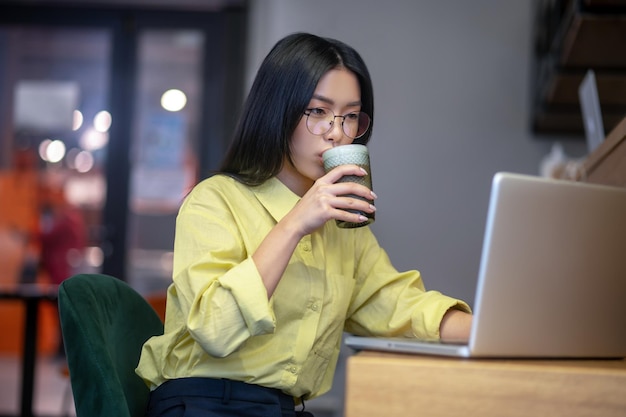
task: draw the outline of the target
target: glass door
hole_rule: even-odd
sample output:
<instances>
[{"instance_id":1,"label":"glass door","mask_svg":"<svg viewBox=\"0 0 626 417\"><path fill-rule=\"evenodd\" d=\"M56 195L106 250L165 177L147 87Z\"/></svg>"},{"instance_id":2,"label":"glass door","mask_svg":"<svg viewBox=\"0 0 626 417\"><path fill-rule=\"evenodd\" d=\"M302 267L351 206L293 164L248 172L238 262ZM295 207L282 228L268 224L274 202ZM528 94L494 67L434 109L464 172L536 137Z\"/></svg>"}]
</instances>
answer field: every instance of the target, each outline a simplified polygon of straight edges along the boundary
<instances>
[{"instance_id":1,"label":"glass door","mask_svg":"<svg viewBox=\"0 0 626 417\"><path fill-rule=\"evenodd\" d=\"M85 4L80 7L36 5L8 6L0 2L0 271L0 285L22 282L59 282L78 272L100 272L123 279L144 295L163 294L171 279L174 221L178 206L189 188L215 168L223 153L242 100L245 6L190 10L175 2L169 8L98 7ZM37 353L51 355L61 350L57 314L52 304L40 307L38 324L26 329L22 306L5 300L0 305L0 354L22 355L22 332L31 331L37 335ZM33 364L22 378L29 381L22 410L38 409L36 391L32 396L32 378L37 378ZM0 404L0 414L11 413L19 406L15 404Z\"/></svg>"},{"instance_id":2,"label":"glass door","mask_svg":"<svg viewBox=\"0 0 626 417\"><path fill-rule=\"evenodd\" d=\"M52 212L43 200L61 200L80 214L75 218L83 224L85 240L65 256L71 267L58 275L61 279L77 272L102 272L123 279L142 292L161 291L170 280L175 216L182 198L193 184L216 168L226 147L242 98L245 27L245 6L206 10L171 10L44 6L38 7L4 7L0 6L0 178L29 170L30 185L21 187L0 179L0 195L3 203L20 198L25 204L0 204L0 243L14 247L21 258L15 267L18 280L34 280L41 267L41 242L23 238L53 228Z\"/></svg>"},{"instance_id":3,"label":"glass door","mask_svg":"<svg viewBox=\"0 0 626 417\"><path fill-rule=\"evenodd\" d=\"M105 168L108 152L110 119L108 94L110 83L111 32L105 29L33 27L16 25L0 27L0 58L5 71L0 81L3 93L1 98L2 150L0 177L0 231L4 244L11 248L2 261L3 265L11 264L10 274L3 274L4 280L29 282L40 280L58 283L73 273L101 271L103 259L101 244L101 215L105 202L106 180Z\"/></svg>"}]
</instances>

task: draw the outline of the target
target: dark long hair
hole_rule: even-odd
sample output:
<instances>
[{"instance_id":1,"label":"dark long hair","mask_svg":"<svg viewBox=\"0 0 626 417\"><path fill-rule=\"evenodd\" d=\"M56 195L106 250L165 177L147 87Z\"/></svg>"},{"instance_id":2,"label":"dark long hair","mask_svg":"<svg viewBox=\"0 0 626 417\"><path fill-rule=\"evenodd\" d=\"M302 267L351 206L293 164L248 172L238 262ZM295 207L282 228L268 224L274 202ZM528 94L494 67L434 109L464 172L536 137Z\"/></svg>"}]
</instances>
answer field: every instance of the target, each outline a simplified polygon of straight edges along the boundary
<instances>
[{"instance_id":1,"label":"dark long hair","mask_svg":"<svg viewBox=\"0 0 626 417\"><path fill-rule=\"evenodd\" d=\"M372 124L366 134L354 141L365 145L371 136L374 114L373 91L369 72L360 55L351 47L337 40L317 36L305 33L295 33L284 38L276 44L261 64L246 101L232 141L219 172L233 176L242 182L251 185L257 185L278 174L282 167L285 157L290 157L290 140L312 96L319 81L329 70L340 67L344 67L354 73L358 80L361 92L362 111L371 116Z\"/></svg>"}]
</instances>

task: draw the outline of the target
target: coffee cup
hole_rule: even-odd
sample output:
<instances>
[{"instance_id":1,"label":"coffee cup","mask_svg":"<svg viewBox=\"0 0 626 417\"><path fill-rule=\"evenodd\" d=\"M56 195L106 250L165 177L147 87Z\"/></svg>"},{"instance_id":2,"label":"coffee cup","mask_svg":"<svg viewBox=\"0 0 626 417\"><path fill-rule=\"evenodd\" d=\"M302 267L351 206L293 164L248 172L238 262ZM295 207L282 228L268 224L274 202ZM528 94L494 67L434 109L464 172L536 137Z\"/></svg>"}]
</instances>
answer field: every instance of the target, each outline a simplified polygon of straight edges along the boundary
<instances>
[{"instance_id":1,"label":"coffee cup","mask_svg":"<svg viewBox=\"0 0 626 417\"><path fill-rule=\"evenodd\" d=\"M369 154L367 146L357 144L349 144L335 147L325 151L322 157L326 174L334 168L341 165L352 164L361 167L367 171L367 175L362 176L354 175L345 175L336 182L353 182L363 185L372 190L372 181ZM351 209L346 209L347 211L359 214L367 218L365 222L348 222L341 220L336 221L339 228L353 228L365 226L375 221L375 212L369 213ZM375 203L371 200L356 195L350 194L346 196L366 201L371 204Z\"/></svg>"}]
</instances>

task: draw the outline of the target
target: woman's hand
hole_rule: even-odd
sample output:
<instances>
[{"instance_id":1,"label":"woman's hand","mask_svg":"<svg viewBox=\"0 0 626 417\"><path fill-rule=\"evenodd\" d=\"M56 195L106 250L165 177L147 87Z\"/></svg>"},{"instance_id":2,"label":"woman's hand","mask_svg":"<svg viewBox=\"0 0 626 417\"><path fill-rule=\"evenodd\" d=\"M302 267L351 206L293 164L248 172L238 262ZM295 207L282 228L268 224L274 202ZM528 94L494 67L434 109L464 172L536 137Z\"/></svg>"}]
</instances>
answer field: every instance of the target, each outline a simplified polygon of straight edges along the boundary
<instances>
[{"instance_id":1,"label":"woman's hand","mask_svg":"<svg viewBox=\"0 0 626 417\"><path fill-rule=\"evenodd\" d=\"M350 194L362 197L371 201L378 197L365 186L352 182L336 183L341 177L348 175L355 175L360 176L369 175L365 170L355 165L343 165L337 167L318 179L286 217L284 220L299 225L299 233L303 236L311 233L330 220L342 220L347 222L360 223L368 220L363 216L357 213L348 212L344 209L358 210L362 212L371 213L376 210L374 206L366 201L348 196Z\"/></svg>"}]
</instances>

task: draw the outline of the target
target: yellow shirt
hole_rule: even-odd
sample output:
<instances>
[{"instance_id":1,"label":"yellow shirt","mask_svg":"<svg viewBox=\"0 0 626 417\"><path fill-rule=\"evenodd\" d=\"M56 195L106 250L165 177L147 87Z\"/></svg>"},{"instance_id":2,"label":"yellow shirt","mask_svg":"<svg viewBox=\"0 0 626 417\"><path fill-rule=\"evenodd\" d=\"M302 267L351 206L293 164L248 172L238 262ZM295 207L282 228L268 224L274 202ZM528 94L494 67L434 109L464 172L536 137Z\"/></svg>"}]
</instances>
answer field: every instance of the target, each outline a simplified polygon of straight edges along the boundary
<instances>
[{"instance_id":1,"label":"yellow shirt","mask_svg":"<svg viewBox=\"0 0 626 417\"><path fill-rule=\"evenodd\" d=\"M312 398L330 390L344 330L358 335L398 335L431 340L438 339L440 321L447 310L454 307L469 311L467 304L433 291L425 291L418 271L401 272L395 270L368 227L340 230L333 221L300 241L279 284L270 300L251 256L272 227L299 201L299 197L275 178L257 187L246 186L227 176L217 175L201 182L187 197L179 211L174 252L173 283L168 290L164 335L152 337L144 345L137 371L152 390L168 379L195 376L232 379L278 389L295 397Z\"/></svg>"}]
</instances>

